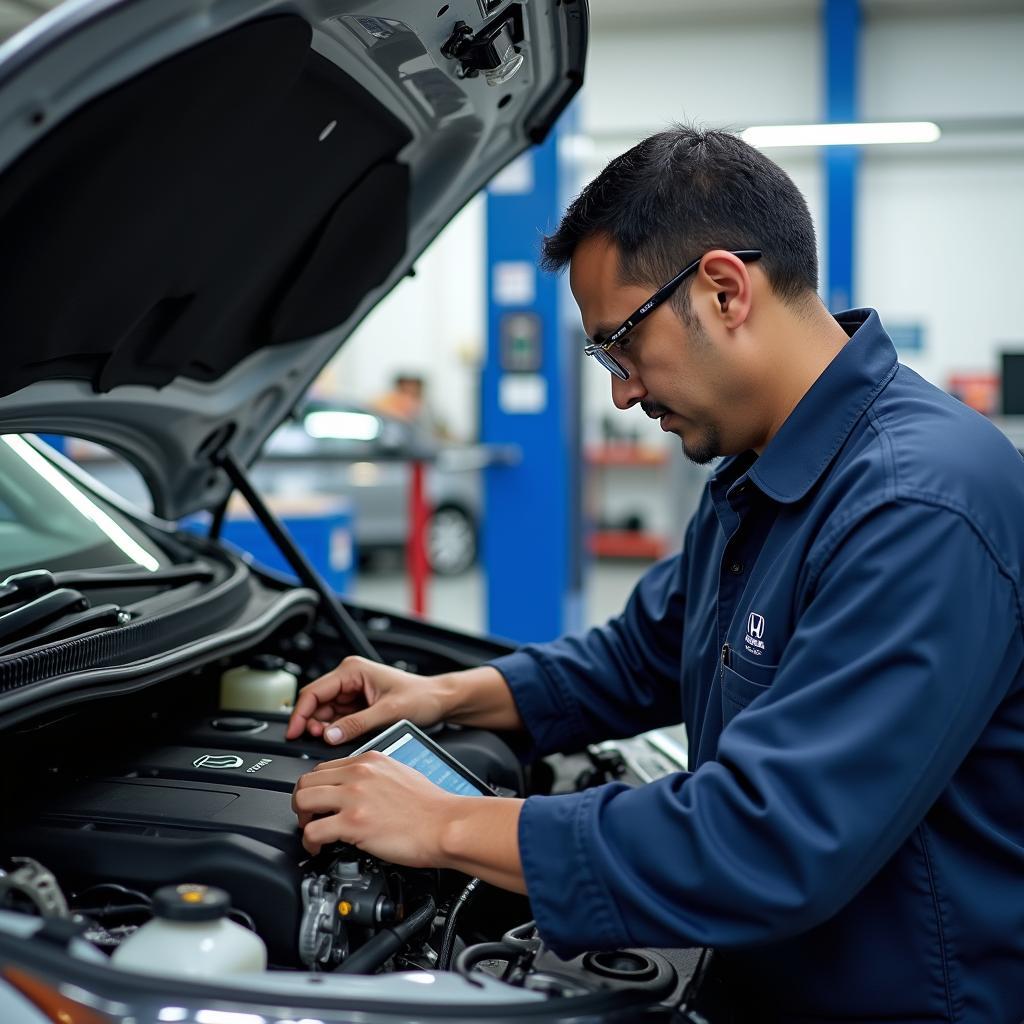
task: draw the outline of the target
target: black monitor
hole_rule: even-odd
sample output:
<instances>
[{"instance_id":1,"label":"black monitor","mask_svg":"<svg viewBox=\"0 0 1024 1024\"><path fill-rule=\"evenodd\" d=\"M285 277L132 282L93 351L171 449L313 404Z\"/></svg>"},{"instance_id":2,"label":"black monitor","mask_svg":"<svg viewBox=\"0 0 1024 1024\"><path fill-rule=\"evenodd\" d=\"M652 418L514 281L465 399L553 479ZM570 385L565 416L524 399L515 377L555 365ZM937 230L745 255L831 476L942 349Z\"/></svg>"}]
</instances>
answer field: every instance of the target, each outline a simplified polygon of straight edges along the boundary
<instances>
[{"instance_id":1,"label":"black monitor","mask_svg":"<svg viewBox=\"0 0 1024 1024\"><path fill-rule=\"evenodd\" d=\"M1003 415L1010 416L1024 415L1024 352L1001 352L1002 366L1001 391L1001 411Z\"/></svg>"}]
</instances>

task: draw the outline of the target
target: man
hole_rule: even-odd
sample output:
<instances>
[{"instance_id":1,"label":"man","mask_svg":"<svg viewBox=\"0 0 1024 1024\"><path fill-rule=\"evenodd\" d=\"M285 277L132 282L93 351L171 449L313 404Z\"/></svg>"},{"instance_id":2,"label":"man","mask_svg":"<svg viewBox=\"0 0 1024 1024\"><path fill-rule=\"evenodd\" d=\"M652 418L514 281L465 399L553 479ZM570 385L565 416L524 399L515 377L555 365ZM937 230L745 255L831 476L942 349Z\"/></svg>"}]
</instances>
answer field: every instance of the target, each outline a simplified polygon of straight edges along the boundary
<instances>
[{"instance_id":1,"label":"man","mask_svg":"<svg viewBox=\"0 0 1024 1024\"><path fill-rule=\"evenodd\" d=\"M621 616L582 636L530 647L476 670L423 679L353 658L303 690L290 726L339 743L406 716L421 725L444 719L493 729L526 729L536 756L683 720L690 736L691 770L636 789L610 785L567 796L510 800L453 798L380 755L329 764L303 778L294 797L308 848L341 838L398 863L448 865L529 895L541 935L562 956L593 948L711 946L717 951L708 993L719 992L737 1019L1011 1022L1024 1018L1024 707L1021 572L1024 555L1024 466L1018 453L988 422L900 365L876 313L863 309L831 317L818 299L814 232L804 200L781 168L731 135L677 128L649 138L616 160L574 201L543 253L547 268L568 267L593 356L610 371L614 403L657 417L696 463L723 456L687 529L682 553L657 564L640 581Z\"/></svg>"}]
</instances>

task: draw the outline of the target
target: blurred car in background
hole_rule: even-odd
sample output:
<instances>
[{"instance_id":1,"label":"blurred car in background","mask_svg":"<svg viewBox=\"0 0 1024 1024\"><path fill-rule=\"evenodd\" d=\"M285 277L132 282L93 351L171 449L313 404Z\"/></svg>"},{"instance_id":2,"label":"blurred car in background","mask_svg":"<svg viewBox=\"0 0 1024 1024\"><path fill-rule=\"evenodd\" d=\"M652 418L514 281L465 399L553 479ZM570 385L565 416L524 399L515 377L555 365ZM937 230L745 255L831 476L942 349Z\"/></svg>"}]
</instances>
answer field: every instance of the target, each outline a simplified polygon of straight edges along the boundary
<instances>
[{"instance_id":1,"label":"blurred car in background","mask_svg":"<svg viewBox=\"0 0 1024 1024\"><path fill-rule=\"evenodd\" d=\"M344 497L351 506L356 550L364 563L385 554L400 555L409 538L411 464L417 459L425 462L428 511L426 546L429 565L434 574L449 576L466 572L477 560L481 503L478 448L436 441L423 426L354 405L309 401L271 435L250 472L262 495L273 503L275 498L305 496ZM153 501L139 472L100 446L76 441L69 452L97 480L147 512Z\"/></svg>"},{"instance_id":2,"label":"blurred car in background","mask_svg":"<svg viewBox=\"0 0 1024 1024\"><path fill-rule=\"evenodd\" d=\"M411 462L422 459L427 465L426 491L429 508L426 543L429 566L438 575L454 575L464 572L476 562L482 492L472 448L436 441L422 425L356 406L317 402L309 404L272 434L252 470L253 480L263 495L324 494L348 498L353 510L356 547L361 556L402 549L409 537Z\"/></svg>"}]
</instances>

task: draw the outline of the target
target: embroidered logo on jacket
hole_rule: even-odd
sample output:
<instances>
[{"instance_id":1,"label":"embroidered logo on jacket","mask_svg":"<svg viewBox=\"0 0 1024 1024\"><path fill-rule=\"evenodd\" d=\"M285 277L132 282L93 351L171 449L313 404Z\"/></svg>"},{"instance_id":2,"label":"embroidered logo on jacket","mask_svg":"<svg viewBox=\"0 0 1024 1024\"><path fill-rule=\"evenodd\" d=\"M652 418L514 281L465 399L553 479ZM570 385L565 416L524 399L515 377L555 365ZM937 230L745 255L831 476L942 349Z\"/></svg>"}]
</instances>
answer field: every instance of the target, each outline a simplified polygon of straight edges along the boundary
<instances>
[{"instance_id":1,"label":"embroidered logo on jacket","mask_svg":"<svg viewBox=\"0 0 1024 1024\"><path fill-rule=\"evenodd\" d=\"M758 656L764 655L765 645L762 639L765 631L765 620L763 616L753 612L749 614L747 634L745 638L745 646L747 651Z\"/></svg>"}]
</instances>

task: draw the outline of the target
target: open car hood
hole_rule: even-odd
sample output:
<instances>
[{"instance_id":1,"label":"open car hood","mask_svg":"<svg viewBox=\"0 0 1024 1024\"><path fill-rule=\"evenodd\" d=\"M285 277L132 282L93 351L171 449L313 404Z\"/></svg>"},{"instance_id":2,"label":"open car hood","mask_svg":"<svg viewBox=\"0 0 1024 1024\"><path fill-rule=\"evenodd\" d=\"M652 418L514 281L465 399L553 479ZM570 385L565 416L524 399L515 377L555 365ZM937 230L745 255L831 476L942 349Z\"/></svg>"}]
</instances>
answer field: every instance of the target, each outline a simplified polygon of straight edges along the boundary
<instances>
[{"instance_id":1,"label":"open car hood","mask_svg":"<svg viewBox=\"0 0 1024 1024\"><path fill-rule=\"evenodd\" d=\"M582 81L587 25L586 0L453 0L119 0L70 0L0 48L0 432L45 431L87 438L113 448L138 467L152 491L156 513L170 520L220 502L231 486L211 459L223 447L246 465L348 335L466 201L519 152L542 139ZM512 42L525 60L512 78L472 71L494 59L519 63ZM456 56L448 45L459 21L468 27Z\"/></svg>"}]
</instances>

